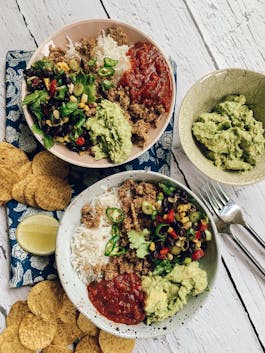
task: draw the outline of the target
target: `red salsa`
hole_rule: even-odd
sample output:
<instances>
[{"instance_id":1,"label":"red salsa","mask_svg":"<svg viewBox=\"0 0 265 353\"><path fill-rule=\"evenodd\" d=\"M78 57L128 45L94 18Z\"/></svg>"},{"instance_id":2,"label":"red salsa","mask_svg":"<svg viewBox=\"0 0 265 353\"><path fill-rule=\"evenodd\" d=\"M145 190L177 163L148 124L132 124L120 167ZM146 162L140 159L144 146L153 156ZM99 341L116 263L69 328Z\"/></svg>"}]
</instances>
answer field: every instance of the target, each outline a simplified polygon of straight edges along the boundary
<instances>
[{"instance_id":1,"label":"red salsa","mask_svg":"<svg viewBox=\"0 0 265 353\"><path fill-rule=\"evenodd\" d=\"M92 282L87 286L88 290L89 298L92 303L100 313L109 319L115 322L120 323L129 324L127 325L137 324L143 321L145 317L144 306L145 295L141 288L141 278L137 275L132 273L130 274L123 274L116 277L112 280L103 280L99 282Z\"/></svg>"},{"instance_id":2,"label":"red salsa","mask_svg":"<svg viewBox=\"0 0 265 353\"><path fill-rule=\"evenodd\" d=\"M131 102L136 103L144 104L148 107L161 104L163 105L166 111L168 111L170 107L170 103L172 95L172 89L168 65L159 50L155 46L150 43L143 43L139 42L129 49L127 55L129 55L131 60L131 69L123 74L120 83L123 86L129 86Z\"/></svg>"}]
</instances>

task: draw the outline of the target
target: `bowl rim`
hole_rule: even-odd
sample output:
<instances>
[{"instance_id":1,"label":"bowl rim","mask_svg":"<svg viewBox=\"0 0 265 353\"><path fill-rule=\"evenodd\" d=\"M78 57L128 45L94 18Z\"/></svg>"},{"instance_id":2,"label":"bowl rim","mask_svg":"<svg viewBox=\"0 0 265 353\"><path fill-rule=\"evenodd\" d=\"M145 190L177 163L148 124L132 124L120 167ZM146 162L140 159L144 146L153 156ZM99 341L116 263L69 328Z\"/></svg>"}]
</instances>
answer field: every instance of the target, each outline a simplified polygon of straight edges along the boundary
<instances>
[{"instance_id":1,"label":"bowl rim","mask_svg":"<svg viewBox=\"0 0 265 353\"><path fill-rule=\"evenodd\" d=\"M264 176L256 177L251 180L247 180L240 182L224 180L220 178L215 178L208 174L195 159L191 158L187 150L186 144L183 143L183 135L181 131L180 117L182 112L183 106L187 97L193 89L200 85L204 81L213 76L231 71L239 71L243 73L246 72L253 74L259 75L265 79L265 73L258 71L237 67L228 67L226 68L220 69L212 71L204 75L191 85L185 94L182 100L177 114L178 120L178 132L181 146L187 157L192 164L194 166L205 176L212 180L228 185L233 186L245 186L254 184L263 181L265 178L265 174ZM225 172L217 167L213 165L217 170Z\"/></svg>"},{"instance_id":2,"label":"bowl rim","mask_svg":"<svg viewBox=\"0 0 265 353\"><path fill-rule=\"evenodd\" d=\"M94 19L87 19L73 22L61 28L54 32L40 44L36 50L35 50L26 67L28 69L34 62L40 51L48 42L53 40L53 37L63 32L68 31L73 27L82 24L100 22L107 22L127 27L133 31L137 32L147 39L152 44L159 50L165 60L169 69L171 84L172 82L172 94L169 112L165 114L166 118L164 124L160 131L157 131L157 135L153 142L148 143L146 147L139 151L133 156L131 156L126 160L120 163L113 163L107 162L103 164L97 165L93 163L85 163L81 161L74 161L72 158L66 157L61 153L56 150L56 144L48 150L59 158L71 164L87 168L110 168L119 166L130 162L136 159L149 150L160 138L166 129L174 112L176 101L176 85L173 70L168 58L164 51L151 37L132 25L126 23L115 19L103 19L98 18ZM34 122L32 116L26 106L21 106L28 126L34 136L41 144L45 148L40 134L36 133L31 129ZM26 95L27 89L25 79L23 78L21 89L21 103Z\"/></svg>"},{"instance_id":3,"label":"bowl rim","mask_svg":"<svg viewBox=\"0 0 265 353\"><path fill-rule=\"evenodd\" d=\"M63 238L63 232L60 236L64 220L67 216L67 210L70 209L78 197L81 197L96 186L103 185L106 179L117 178L117 175L122 177L127 175L134 179L140 179L139 174L143 176L147 174L151 176L158 177L163 180L167 180L172 182L176 185L183 189L191 196L192 196L199 205L205 212L209 218L214 237L216 251L215 266L211 282L211 289L213 289L216 283L219 273L221 258L219 235L212 215L204 203L195 193L182 183L170 177L157 172L142 170L136 170L132 171L127 171L113 174L98 181L84 190L72 200L71 204L66 209L60 222L57 235L55 257L58 274L61 284L68 296L67 289L68 281L65 277L59 261L58 249L60 245L60 241L59 238ZM107 325L100 325L92 314L89 318L96 326L114 335L126 338L146 338L162 336L177 329L172 326L163 331L158 329L147 334L135 333L129 333L118 331L110 327L112 322L111 320L107 319ZM193 313L183 319L183 323L187 323L192 318L197 315L200 310L202 309L209 298L211 292L208 292L204 298L203 297L201 303ZM80 312L87 317L87 316L82 306L75 304L75 297L69 294L69 298ZM104 317L103 315L97 312L98 316ZM135 327L135 325L128 325L128 327ZM178 314L177 312L172 318ZM113 324L120 325L115 323ZM118 181L117 185L119 185Z\"/></svg>"}]
</instances>

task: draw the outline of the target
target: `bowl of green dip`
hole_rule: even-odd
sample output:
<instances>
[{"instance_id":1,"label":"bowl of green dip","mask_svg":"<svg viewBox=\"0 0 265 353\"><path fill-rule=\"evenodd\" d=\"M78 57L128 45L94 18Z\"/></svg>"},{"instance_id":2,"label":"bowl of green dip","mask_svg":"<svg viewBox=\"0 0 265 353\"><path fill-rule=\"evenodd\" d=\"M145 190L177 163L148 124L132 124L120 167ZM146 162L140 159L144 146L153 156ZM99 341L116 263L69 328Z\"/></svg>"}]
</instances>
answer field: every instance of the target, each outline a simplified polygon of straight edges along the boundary
<instances>
[{"instance_id":1,"label":"bowl of green dip","mask_svg":"<svg viewBox=\"0 0 265 353\"><path fill-rule=\"evenodd\" d=\"M232 185L246 185L258 182L265 179L265 74L243 69L232 68L215 71L203 77L190 88L183 100L179 113L179 135L182 148L190 160L203 174L216 181Z\"/></svg>"}]
</instances>

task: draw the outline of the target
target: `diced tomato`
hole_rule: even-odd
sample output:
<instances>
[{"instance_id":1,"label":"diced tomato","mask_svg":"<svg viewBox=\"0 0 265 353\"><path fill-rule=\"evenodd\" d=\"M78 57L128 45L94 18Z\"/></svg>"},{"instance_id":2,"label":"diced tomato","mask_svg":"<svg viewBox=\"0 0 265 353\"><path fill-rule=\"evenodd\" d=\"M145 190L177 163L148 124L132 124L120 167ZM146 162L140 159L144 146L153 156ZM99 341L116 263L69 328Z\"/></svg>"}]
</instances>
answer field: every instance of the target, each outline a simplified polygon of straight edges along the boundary
<instances>
[{"instance_id":1,"label":"diced tomato","mask_svg":"<svg viewBox=\"0 0 265 353\"><path fill-rule=\"evenodd\" d=\"M191 257L193 261L199 261L204 255L204 251L202 249L199 249L195 250Z\"/></svg>"},{"instance_id":2,"label":"diced tomato","mask_svg":"<svg viewBox=\"0 0 265 353\"><path fill-rule=\"evenodd\" d=\"M164 221L163 217L158 215L156 218L156 221L159 223L164 223Z\"/></svg>"},{"instance_id":3,"label":"diced tomato","mask_svg":"<svg viewBox=\"0 0 265 353\"><path fill-rule=\"evenodd\" d=\"M169 248L166 247L164 248L159 251L159 256L158 254L157 258L163 260L166 258L169 251Z\"/></svg>"},{"instance_id":4,"label":"diced tomato","mask_svg":"<svg viewBox=\"0 0 265 353\"><path fill-rule=\"evenodd\" d=\"M178 239L178 235L177 234L172 227L169 227L168 232L171 236L173 239Z\"/></svg>"},{"instance_id":5,"label":"diced tomato","mask_svg":"<svg viewBox=\"0 0 265 353\"><path fill-rule=\"evenodd\" d=\"M199 240L201 239L201 231L196 231L195 234L195 238Z\"/></svg>"},{"instance_id":6,"label":"diced tomato","mask_svg":"<svg viewBox=\"0 0 265 353\"><path fill-rule=\"evenodd\" d=\"M75 145L82 146L85 144L85 141L84 137L80 136L79 136L75 143L77 144Z\"/></svg>"},{"instance_id":7,"label":"diced tomato","mask_svg":"<svg viewBox=\"0 0 265 353\"><path fill-rule=\"evenodd\" d=\"M168 214L167 216L167 220L171 223L173 222L175 217L175 213L174 209L171 209Z\"/></svg>"},{"instance_id":8,"label":"diced tomato","mask_svg":"<svg viewBox=\"0 0 265 353\"><path fill-rule=\"evenodd\" d=\"M169 248L166 247L160 250L160 255L167 255L169 251Z\"/></svg>"},{"instance_id":9,"label":"diced tomato","mask_svg":"<svg viewBox=\"0 0 265 353\"><path fill-rule=\"evenodd\" d=\"M37 87L41 81L40 78L37 77L32 80L32 85L33 87Z\"/></svg>"},{"instance_id":10,"label":"diced tomato","mask_svg":"<svg viewBox=\"0 0 265 353\"><path fill-rule=\"evenodd\" d=\"M55 79L53 79L50 84L50 97L53 97L54 96L57 85L57 80Z\"/></svg>"},{"instance_id":11,"label":"diced tomato","mask_svg":"<svg viewBox=\"0 0 265 353\"><path fill-rule=\"evenodd\" d=\"M205 224L201 222L199 222L199 226L198 230L200 231L204 231L208 228L208 224L207 223Z\"/></svg>"}]
</instances>

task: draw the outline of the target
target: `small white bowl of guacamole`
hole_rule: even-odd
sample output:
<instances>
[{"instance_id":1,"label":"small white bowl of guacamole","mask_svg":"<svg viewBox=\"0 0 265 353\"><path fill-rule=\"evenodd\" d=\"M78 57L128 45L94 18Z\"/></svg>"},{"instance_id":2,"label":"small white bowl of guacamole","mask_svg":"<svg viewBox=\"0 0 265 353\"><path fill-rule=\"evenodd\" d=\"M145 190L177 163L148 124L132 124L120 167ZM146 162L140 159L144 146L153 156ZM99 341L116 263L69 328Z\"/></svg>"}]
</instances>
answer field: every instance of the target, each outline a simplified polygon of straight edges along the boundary
<instances>
[{"instance_id":1,"label":"small white bowl of guacamole","mask_svg":"<svg viewBox=\"0 0 265 353\"><path fill-rule=\"evenodd\" d=\"M232 185L245 185L259 182L265 178L265 102L264 98L265 92L265 75L260 73L243 69L235 69L231 68L212 72L195 83L187 93L183 100L179 114L179 131L180 139L183 149L190 160L202 173L219 182Z\"/></svg>"}]
</instances>

